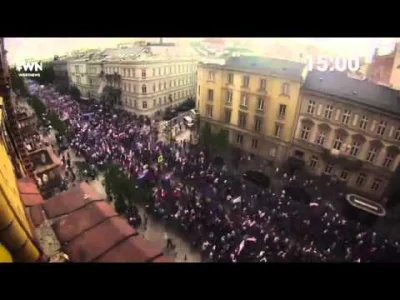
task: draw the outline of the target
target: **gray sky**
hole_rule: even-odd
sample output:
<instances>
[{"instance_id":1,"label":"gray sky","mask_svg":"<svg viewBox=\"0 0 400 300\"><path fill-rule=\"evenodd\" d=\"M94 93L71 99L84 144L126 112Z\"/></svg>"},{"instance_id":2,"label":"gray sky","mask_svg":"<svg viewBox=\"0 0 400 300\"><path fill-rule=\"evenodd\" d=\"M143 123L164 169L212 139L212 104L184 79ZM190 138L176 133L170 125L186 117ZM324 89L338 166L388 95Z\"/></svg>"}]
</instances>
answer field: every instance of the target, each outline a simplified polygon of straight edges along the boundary
<instances>
[{"instance_id":1,"label":"gray sky","mask_svg":"<svg viewBox=\"0 0 400 300\"><path fill-rule=\"evenodd\" d=\"M8 58L10 63L23 62L25 59L32 58L40 59L51 58L55 55L62 55L73 50L85 48L104 48L116 46L118 43L146 39L144 38L5 38L5 45L8 52ZM292 41L310 44L318 45L325 48L326 47L340 55L355 55L370 56L377 46L385 50L391 48L396 38L253 38L252 41L255 47L266 47L270 42L281 41L285 43ZM194 39L173 39L165 38L164 41L188 41ZM145 40L153 41L158 39L151 38Z\"/></svg>"}]
</instances>

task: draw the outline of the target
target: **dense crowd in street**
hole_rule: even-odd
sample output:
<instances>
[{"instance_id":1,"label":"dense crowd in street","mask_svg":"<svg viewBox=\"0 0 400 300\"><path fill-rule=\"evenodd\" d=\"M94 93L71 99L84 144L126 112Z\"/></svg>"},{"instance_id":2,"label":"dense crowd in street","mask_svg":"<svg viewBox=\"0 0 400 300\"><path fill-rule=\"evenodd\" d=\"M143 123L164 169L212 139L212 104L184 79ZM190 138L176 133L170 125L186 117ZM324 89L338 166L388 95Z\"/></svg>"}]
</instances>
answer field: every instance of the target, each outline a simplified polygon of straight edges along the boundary
<instances>
[{"instance_id":1,"label":"dense crowd in street","mask_svg":"<svg viewBox=\"0 0 400 300\"><path fill-rule=\"evenodd\" d=\"M101 168L110 163L117 163L131 176L144 184L150 182L154 183L152 200L147 207L148 211L185 235L190 242L201 251L205 260L233 262L341 262L400 261L400 245L389 241L382 235L356 221L348 220L335 210L316 199L309 205L292 199L284 188L279 190L261 188L247 182L241 177L231 174L226 167L213 164L214 157L205 149L193 150L187 141L174 142L170 145L158 141L158 128L156 122L143 118L138 118L126 112L110 108L98 103L80 105L66 96L59 95L54 89L41 89L35 85L31 85L30 92L39 96L50 110L59 113L60 117L68 120L69 126L67 136L70 146L78 156L84 157L87 162ZM312 182L302 182L293 174L280 174L287 182L312 185Z\"/></svg>"}]
</instances>

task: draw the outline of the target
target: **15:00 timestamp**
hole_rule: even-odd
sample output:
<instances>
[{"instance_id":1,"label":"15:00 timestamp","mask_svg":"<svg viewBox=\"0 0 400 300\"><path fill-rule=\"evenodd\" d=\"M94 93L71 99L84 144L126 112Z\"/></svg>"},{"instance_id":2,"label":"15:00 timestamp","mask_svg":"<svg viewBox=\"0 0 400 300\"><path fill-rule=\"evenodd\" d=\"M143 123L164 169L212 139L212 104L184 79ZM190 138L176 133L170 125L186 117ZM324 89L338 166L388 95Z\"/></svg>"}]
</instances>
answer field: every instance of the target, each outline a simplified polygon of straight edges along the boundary
<instances>
[{"instance_id":1,"label":"15:00 timestamp","mask_svg":"<svg viewBox=\"0 0 400 300\"><path fill-rule=\"evenodd\" d=\"M334 71L345 72L343 71L357 72L360 68L360 59L357 57L352 58L342 57L330 57L321 55L316 57L312 56L309 56L307 61L308 71L311 71L315 69L322 72L330 71Z\"/></svg>"}]
</instances>

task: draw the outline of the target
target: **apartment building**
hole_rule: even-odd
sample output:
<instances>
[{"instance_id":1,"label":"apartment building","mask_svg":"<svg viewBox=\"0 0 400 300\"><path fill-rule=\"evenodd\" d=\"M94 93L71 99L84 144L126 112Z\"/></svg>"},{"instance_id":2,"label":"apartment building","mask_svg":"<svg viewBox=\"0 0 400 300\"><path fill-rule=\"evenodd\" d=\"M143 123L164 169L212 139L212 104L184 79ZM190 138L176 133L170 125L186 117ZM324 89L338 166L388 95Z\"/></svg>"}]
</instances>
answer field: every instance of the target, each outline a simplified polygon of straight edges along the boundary
<instances>
[{"instance_id":1,"label":"apartment building","mask_svg":"<svg viewBox=\"0 0 400 300\"><path fill-rule=\"evenodd\" d=\"M300 97L300 109L296 131L291 154L305 161L309 170L318 175L326 175L342 181L362 195L366 195L372 199L384 201L386 189L400 160L400 99L397 91L373 83L366 80L363 81L347 77L345 73L312 71L308 73L307 79L301 90Z\"/></svg>"},{"instance_id":2,"label":"apartment building","mask_svg":"<svg viewBox=\"0 0 400 300\"><path fill-rule=\"evenodd\" d=\"M68 62L65 58L55 57L53 61L53 67L55 79L55 84L66 89L69 87L69 81L68 66Z\"/></svg>"},{"instance_id":3,"label":"apartment building","mask_svg":"<svg viewBox=\"0 0 400 300\"><path fill-rule=\"evenodd\" d=\"M397 42L394 47L393 51L388 54L384 55L379 55L378 50L375 51L372 61L368 66L367 75L367 79L377 84L382 85L393 88L393 89L400 90L400 42Z\"/></svg>"},{"instance_id":4,"label":"apartment building","mask_svg":"<svg viewBox=\"0 0 400 300\"><path fill-rule=\"evenodd\" d=\"M83 58L75 59L70 61L70 67L72 80L81 91L81 94L91 98L100 99L112 102L124 109L139 115L151 116L159 113L169 107L174 107L191 97L195 98L197 59L189 49L161 43L162 44L136 44L92 53Z\"/></svg>"},{"instance_id":5,"label":"apartment building","mask_svg":"<svg viewBox=\"0 0 400 300\"><path fill-rule=\"evenodd\" d=\"M169 107L175 107L189 98L195 98L197 62L196 57L186 56L179 52L182 50L173 46L158 46L154 45L150 47L145 47L142 53L133 60L129 59L123 60L115 64L108 62L105 65L105 74L109 75L117 71L121 78L120 84L122 92L122 105L126 110L131 111L139 115L151 116L160 113Z\"/></svg>"},{"instance_id":6,"label":"apartment building","mask_svg":"<svg viewBox=\"0 0 400 300\"><path fill-rule=\"evenodd\" d=\"M227 130L230 142L240 148L246 151L276 162L283 162L287 157L289 147L293 137L296 125L294 122L299 109L298 100L300 88L307 72L304 64L282 60L257 57L243 57L232 57L223 63L204 63L200 64L198 75L197 106L200 112L201 120L210 124L213 131Z\"/></svg>"}]
</instances>

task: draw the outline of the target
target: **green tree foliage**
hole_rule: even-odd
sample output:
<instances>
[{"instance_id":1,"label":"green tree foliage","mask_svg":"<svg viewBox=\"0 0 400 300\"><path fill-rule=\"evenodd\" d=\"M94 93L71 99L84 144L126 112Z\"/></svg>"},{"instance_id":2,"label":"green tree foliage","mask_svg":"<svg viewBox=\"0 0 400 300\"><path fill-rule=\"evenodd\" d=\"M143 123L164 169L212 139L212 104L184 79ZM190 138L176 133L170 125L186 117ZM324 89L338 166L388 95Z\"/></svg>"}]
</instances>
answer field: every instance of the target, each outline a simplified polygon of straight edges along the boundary
<instances>
[{"instance_id":1,"label":"green tree foliage","mask_svg":"<svg viewBox=\"0 0 400 300\"><path fill-rule=\"evenodd\" d=\"M108 167L105 173L104 177L105 189L109 200L114 201L116 211L120 214L124 214L133 204L138 203L145 203L149 199L151 191L147 188L138 184L135 180L129 178L122 170L119 165L112 164Z\"/></svg>"},{"instance_id":2,"label":"green tree foliage","mask_svg":"<svg viewBox=\"0 0 400 300\"><path fill-rule=\"evenodd\" d=\"M71 95L72 99L74 99L76 101L80 101L81 95L80 90L75 86L71 86L69 90L69 94Z\"/></svg>"},{"instance_id":3,"label":"green tree foliage","mask_svg":"<svg viewBox=\"0 0 400 300\"><path fill-rule=\"evenodd\" d=\"M44 63L43 64L43 69L40 73L40 77L35 77L32 79L36 81L41 85L45 85L54 83L55 75L53 68L53 62L46 62Z\"/></svg>"},{"instance_id":4,"label":"green tree foliage","mask_svg":"<svg viewBox=\"0 0 400 300\"><path fill-rule=\"evenodd\" d=\"M27 96L28 94L27 88L25 82L23 78L18 75L18 72L15 67L9 69L9 73L11 81L13 91L18 94L23 96Z\"/></svg>"},{"instance_id":5,"label":"green tree foliage","mask_svg":"<svg viewBox=\"0 0 400 300\"><path fill-rule=\"evenodd\" d=\"M217 151L224 151L228 149L229 145L229 139L228 132L225 130L221 130L216 134L212 133L211 127L207 122L202 128L200 132L200 134L199 143L210 150Z\"/></svg>"},{"instance_id":6,"label":"green tree foliage","mask_svg":"<svg viewBox=\"0 0 400 300\"><path fill-rule=\"evenodd\" d=\"M36 114L38 118L42 123L43 125L47 125L43 123L46 120L43 120L43 114L46 114L47 110L46 106L45 105L40 99L35 96L33 96L28 99L28 104L32 107ZM61 120L57 114L52 112L47 115L46 119L50 121L51 125L55 131L56 130L60 135L65 135L67 128L67 126L65 122Z\"/></svg>"}]
</instances>

